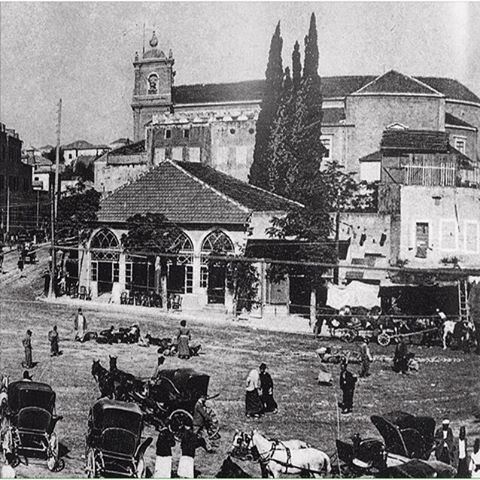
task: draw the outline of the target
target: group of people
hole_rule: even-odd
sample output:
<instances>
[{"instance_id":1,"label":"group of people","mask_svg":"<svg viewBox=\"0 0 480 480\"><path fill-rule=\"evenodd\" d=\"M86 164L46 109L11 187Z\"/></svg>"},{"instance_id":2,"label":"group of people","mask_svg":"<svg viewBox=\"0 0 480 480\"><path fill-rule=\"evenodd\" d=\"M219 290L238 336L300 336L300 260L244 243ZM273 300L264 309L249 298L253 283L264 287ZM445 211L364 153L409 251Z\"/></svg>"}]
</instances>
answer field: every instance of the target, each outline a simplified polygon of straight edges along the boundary
<instances>
[{"instance_id":1,"label":"group of people","mask_svg":"<svg viewBox=\"0 0 480 480\"><path fill-rule=\"evenodd\" d=\"M266 371L268 366L264 363L261 363L259 367L255 368L250 371L246 381L246 394L245 398L246 412L246 417L258 418L266 413L277 413L278 407L273 395L273 381L271 375Z\"/></svg>"},{"instance_id":2,"label":"group of people","mask_svg":"<svg viewBox=\"0 0 480 480\"><path fill-rule=\"evenodd\" d=\"M457 467L457 478L480 478L480 438L475 439L472 452L469 457L467 454L467 443L466 428L462 425L459 430L457 450L455 444L453 432L449 419L444 419L441 426L435 433L435 459L449 465L455 464L455 455L458 460Z\"/></svg>"},{"instance_id":3,"label":"group of people","mask_svg":"<svg viewBox=\"0 0 480 480\"><path fill-rule=\"evenodd\" d=\"M36 364L33 361L33 354L32 339L33 333L29 328L22 340L22 344L24 349L24 354L25 358L22 362L22 366L27 369L34 368ZM50 356L53 357L58 356L62 354L59 347L59 335L58 330L56 324L48 333L47 339L50 345Z\"/></svg>"}]
</instances>

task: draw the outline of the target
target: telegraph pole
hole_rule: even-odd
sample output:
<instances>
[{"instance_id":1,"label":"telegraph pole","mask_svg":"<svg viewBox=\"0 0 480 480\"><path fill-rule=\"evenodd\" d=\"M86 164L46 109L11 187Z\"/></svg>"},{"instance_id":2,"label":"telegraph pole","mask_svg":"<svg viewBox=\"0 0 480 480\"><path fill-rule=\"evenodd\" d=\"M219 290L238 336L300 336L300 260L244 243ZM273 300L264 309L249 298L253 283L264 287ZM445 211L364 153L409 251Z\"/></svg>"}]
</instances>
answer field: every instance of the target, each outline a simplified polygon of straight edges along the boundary
<instances>
[{"instance_id":1,"label":"telegraph pole","mask_svg":"<svg viewBox=\"0 0 480 480\"><path fill-rule=\"evenodd\" d=\"M57 215L58 199L59 173L60 145L61 123L61 115L62 101L60 98L58 106L57 132L56 156L55 167L55 181L52 189L51 204L51 252L50 273L49 294L49 298L55 298L55 291L54 284L55 286L56 263L55 238L56 219Z\"/></svg>"}]
</instances>

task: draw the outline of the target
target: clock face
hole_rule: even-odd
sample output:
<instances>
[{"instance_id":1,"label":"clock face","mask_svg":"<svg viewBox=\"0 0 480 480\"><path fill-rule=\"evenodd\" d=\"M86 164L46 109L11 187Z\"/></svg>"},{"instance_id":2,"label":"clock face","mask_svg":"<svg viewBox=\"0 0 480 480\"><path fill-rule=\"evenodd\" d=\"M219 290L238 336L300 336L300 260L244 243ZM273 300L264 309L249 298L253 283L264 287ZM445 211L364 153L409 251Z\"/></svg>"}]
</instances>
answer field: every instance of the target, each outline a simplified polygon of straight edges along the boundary
<instances>
[{"instance_id":1,"label":"clock face","mask_svg":"<svg viewBox=\"0 0 480 480\"><path fill-rule=\"evenodd\" d=\"M148 76L148 94L158 94L158 89L159 79L157 74L153 73Z\"/></svg>"}]
</instances>

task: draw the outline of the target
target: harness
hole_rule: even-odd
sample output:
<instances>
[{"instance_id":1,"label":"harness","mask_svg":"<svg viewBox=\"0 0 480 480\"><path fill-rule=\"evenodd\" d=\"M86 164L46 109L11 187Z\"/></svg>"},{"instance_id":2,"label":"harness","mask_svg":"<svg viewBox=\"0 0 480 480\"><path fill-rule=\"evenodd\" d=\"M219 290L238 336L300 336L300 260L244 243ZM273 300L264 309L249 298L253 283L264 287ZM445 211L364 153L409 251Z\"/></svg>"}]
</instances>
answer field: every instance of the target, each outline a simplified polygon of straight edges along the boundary
<instances>
[{"instance_id":1,"label":"harness","mask_svg":"<svg viewBox=\"0 0 480 480\"><path fill-rule=\"evenodd\" d=\"M287 474L289 468L299 470L304 472L322 474L326 472L311 469L294 465L292 465L291 460L291 450L282 442L278 440L273 440L271 449L262 453L258 451L259 461L264 467L268 468L268 462L274 462L284 467L285 469L285 474ZM286 453L287 457L286 462L273 458L273 457L278 446L282 446Z\"/></svg>"}]
</instances>

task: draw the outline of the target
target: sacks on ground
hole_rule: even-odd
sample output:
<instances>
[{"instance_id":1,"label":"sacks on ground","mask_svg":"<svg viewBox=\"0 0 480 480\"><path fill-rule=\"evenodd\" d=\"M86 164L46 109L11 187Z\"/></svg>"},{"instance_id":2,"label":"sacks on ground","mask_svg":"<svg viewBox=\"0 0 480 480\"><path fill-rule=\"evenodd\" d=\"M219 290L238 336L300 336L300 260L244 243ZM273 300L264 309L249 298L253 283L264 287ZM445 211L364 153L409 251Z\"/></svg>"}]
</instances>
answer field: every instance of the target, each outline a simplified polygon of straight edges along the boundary
<instances>
[{"instance_id":1,"label":"sacks on ground","mask_svg":"<svg viewBox=\"0 0 480 480\"><path fill-rule=\"evenodd\" d=\"M319 356L322 362L322 363L337 364L341 364L345 360L347 360L349 364L361 364L361 356L360 352L356 351L338 351L329 347L322 347L316 350L316 352Z\"/></svg>"}]
</instances>

